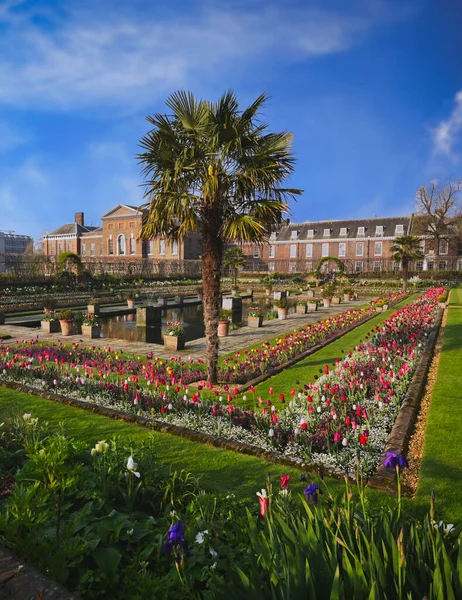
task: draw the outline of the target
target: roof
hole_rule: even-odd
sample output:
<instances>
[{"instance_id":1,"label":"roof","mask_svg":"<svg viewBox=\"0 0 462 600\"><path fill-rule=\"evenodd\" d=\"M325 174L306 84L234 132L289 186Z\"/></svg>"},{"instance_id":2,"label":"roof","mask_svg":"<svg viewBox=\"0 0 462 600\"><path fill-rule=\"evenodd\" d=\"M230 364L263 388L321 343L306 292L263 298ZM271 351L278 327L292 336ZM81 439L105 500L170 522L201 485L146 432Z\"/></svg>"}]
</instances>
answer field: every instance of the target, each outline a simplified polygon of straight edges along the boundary
<instances>
[{"instance_id":1,"label":"roof","mask_svg":"<svg viewBox=\"0 0 462 600\"><path fill-rule=\"evenodd\" d=\"M403 216L401 217L377 217L366 219L342 220L307 221L300 223L289 223L282 226L276 234L276 241L303 240L320 239L355 238L376 237L376 226L383 226L383 237L395 236L396 225L404 225L404 234L408 233L411 217L409 216ZM358 235L358 227L364 227L365 231L364 235ZM347 229L347 235L341 235L339 231L343 228ZM324 235L324 229L329 230L329 235ZM313 234L308 237L308 230L313 230ZM298 232L297 237L292 237L292 232Z\"/></svg>"},{"instance_id":2,"label":"roof","mask_svg":"<svg viewBox=\"0 0 462 600\"><path fill-rule=\"evenodd\" d=\"M111 214L115 212L119 209L122 208L126 208L130 210L132 212L138 214L142 214L143 211L138 207L130 205L124 204L118 204L100 217L103 218L101 219L111 216Z\"/></svg>"},{"instance_id":3,"label":"roof","mask_svg":"<svg viewBox=\"0 0 462 600\"><path fill-rule=\"evenodd\" d=\"M87 233L93 231L99 227L87 226L83 226L79 224L75 223L70 224L66 224L61 226L55 230L49 233L48 236L61 235L82 235L83 233Z\"/></svg>"}]
</instances>

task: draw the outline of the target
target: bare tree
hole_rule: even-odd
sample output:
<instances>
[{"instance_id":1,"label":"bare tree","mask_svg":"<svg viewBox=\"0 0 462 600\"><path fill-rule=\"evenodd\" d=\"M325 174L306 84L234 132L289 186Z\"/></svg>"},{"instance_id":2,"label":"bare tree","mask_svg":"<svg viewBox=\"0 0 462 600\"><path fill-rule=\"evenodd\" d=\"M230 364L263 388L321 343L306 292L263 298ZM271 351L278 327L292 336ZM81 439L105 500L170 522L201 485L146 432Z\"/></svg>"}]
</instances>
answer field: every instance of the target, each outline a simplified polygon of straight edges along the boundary
<instances>
[{"instance_id":1,"label":"bare tree","mask_svg":"<svg viewBox=\"0 0 462 600\"><path fill-rule=\"evenodd\" d=\"M427 186L423 186L418 189L416 194L417 206L417 216L414 228L414 232L419 235L429 235L433 238L435 268L437 269L439 264L440 242L445 241L449 245L458 232L458 225L462 219L462 210L460 202L460 194L462 191L462 180L456 183L448 182L444 187L438 187L438 181L434 180Z\"/></svg>"}]
</instances>

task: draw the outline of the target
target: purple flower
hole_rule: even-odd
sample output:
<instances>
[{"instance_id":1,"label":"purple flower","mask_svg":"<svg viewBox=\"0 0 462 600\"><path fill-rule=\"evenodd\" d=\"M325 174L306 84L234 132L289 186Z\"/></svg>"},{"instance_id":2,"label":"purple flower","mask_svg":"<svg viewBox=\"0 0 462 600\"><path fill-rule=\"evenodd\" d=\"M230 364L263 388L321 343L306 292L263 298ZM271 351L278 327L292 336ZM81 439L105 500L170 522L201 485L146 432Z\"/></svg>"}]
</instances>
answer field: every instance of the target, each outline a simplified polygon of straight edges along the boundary
<instances>
[{"instance_id":1,"label":"purple flower","mask_svg":"<svg viewBox=\"0 0 462 600\"><path fill-rule=\"evenodd\" d=\"M395 468L398 466L403 468L408 466L407 462L403 455L393 452L389 451L386 453L386 457L382 464L385 468Z\"/></svg>"},{"instance_id":2,"label":"purple flower","mask_svg":"<svg viewBox=\"0 0 462 600\"><path fill-rule=\"evenodd\" d=\"M307 501L309 502L313 501L313 504L317 505L318 503L318 494L322 494L322 492L319 487L316 483L311 483L304 491L304 493L307 497Z\"/></svg>"},{"instance_id":3,"label":"purple flower","mask_svg":"<svg viewBox=\"0 0 462 600\"><path fill-rule=\"evenodd\" d=\"M181 546L185 552L189 548L185 539L184 540L183 525L182 521L178 521L170 527L167 536L167 540L163 546L163 552L170 556L173 550L178 547Z\"/></svg>"}]
</instances>

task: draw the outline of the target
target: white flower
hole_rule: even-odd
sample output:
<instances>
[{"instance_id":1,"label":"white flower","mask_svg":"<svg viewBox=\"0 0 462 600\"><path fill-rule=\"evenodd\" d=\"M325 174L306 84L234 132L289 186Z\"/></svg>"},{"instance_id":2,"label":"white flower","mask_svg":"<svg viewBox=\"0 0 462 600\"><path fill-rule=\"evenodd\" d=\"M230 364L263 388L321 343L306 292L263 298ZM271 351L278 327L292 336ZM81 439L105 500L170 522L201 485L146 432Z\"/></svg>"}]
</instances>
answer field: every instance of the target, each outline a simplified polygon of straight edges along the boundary
<instances>
[{"instance_id":1,"label":"white flower","mask_svg":"<svg viewBox=\"0 0 462 600\"><path fill-rule=\"evenodd\" d=\"M219 558L219 556L217 552L215 550L211 549L210 552L211 555L213 560L215 560Z\"/></svg>"},{"instance_id":2,"label":"white flower","mask_svg":"<svg viewBox=\"0 0 462 600\"><path fill-rule=\"evenodd\" d=\"M104 453L108 450L109 446L110 445L104 441L106 440L103 440L96 443L92 453L93 454L100 453ZM93 453L93 451L94 450L95 452Z\"/></svg>"},{"instance_id":3,"label":"white flower","mask_svg":"<svg viewBox=\"0 0 462 600\"><path fill-rule=\"evenodd\" d=\"M169 403L167 408L169 409L167 410L171 410L173 409L173 405L170 403Z\"/></svg>"},{"instance_id":4,"label":"white flower","mask_svg":"<svg viewBox=\"0 0 462 600\"><path fill-rule=\"evenodd\" d=\"M29 413L25 413L23 416L23 420L27 422L28 421L29 421L32 415Z\"/></svg>"},{"instance_id":5,"label":"white flower","mask_svg":"<svg viewBox=\"0 0 462 600\"><path fill-rule=\"evenodd\" d=\"M244 401L247 400L247 396L245 395L243 395L243 399Z\"/></svg>"},{"instance_id":6,"label":"white flower","mask_svg":"<svg viewBox=\"0 0 462 600\"><path fill-rule=\"evenodd\" d=\"M274 435L274 430L272 429L270 429L268 433L269 437L273 437Z\"/></svg>"},{"instance_id":7,"label":"white flower","mask_svg":"<svg viewBox=\"0 0 462 600\"><path fill-rule=\"evenodd\" d=\"M265 488L262 488L261 492L257 492L256 495L260 498L267 498L267 492Z\"/></svg>"},{"instance_id":8,"label":"white flower","mask_svg":"<svg viewBox=\"0 0 462 600\"><path fill-rule=\"evenodd\" d=\"M198 544L202 544L204 541L204 535L208 535L208 530L204 530L203 532L198 532L195 538L195 540Z\"/></svg>"},{"instance_id":9,"label":"white flower","mask_svg":"<svg viewBox=\"0 0 462 600\"><path fill-rule=\"evenodd\" d=\"M137 477L140 478L140 474L137 470L138 466L138 464L134 462L134 460L132 456L130 456L127 461L126 469Z\"/></svg>"},{"instance_id":10,"label":"white flower","mask_svg":"<svg viewBox=\"0 0 462 600\"><path fill-rule=\"evenodd\" d=\"M342 444L345 448L348 444L348 441L346 437L344 437L342 441Z\"/></svg>"}]
</instances>

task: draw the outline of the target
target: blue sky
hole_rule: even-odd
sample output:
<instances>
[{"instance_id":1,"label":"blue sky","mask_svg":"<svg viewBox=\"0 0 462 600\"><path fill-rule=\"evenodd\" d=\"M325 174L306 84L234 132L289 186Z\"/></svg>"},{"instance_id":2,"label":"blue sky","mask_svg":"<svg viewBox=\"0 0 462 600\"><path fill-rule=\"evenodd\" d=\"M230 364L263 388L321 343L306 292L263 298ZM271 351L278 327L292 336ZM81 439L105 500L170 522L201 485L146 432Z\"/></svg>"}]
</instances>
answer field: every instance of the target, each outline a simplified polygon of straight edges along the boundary
<instances>
[{"instance_id":1,"label":"blue sky","mask_svg":"<svg viewBox=\"0 0 462 600\"><path fill-rule=\"evenodd\" d=\"M99 223L99 216L118 203L139 204L142 198L140 169L135 160L138 140L147 131L146 114L163 111L165 98L176 89L192 90L196 95L215 100L225 89L235 89L244 106L266 89L271 97L264 114L272 130L288 129L295 134L294 148L298 161L291 184L304 190L304 195L292 207L292 220L395 215L413 212L416 187L434 180L462 179L462 39L457 29L462 19L461 0L292 0L166 0L0 0L0 228L37 236L73 219L74 211L84 210L87 222Z\"/></svg>"}]
</instances>

